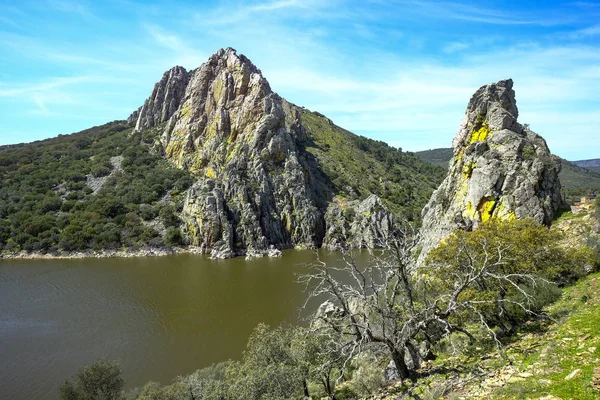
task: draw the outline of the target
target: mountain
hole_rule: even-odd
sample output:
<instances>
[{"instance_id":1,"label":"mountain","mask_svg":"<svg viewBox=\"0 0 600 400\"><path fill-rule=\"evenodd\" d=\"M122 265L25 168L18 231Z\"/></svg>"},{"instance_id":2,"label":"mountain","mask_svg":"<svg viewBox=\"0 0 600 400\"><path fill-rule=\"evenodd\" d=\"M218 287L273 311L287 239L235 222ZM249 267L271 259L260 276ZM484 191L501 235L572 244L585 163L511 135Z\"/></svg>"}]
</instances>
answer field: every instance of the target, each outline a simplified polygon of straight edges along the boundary
<instances>
[{"instance_id":1,"label":"mountain","mask_svg":"<svg viewBox=\"0 0 600 400\"><path fill-rule=\"evenodd\" d=\"M273 92L260 70L244 57L231 48L219 51L198 68L190 71L177 66L165 73L142 106L125 121L117 121L71 135L28 144L0 148L0 238L5 256L23 251L71 255L75 252L99 252L103 255L139 251L145 254L174 245L222 257L276 254L279 249L347 246L376 247L387 236L394 218L399 217L419 222L420 210L443 177L443 169L423 162L415 156L344 130L323 115L292 104Z\"/></svg>"},{"instance_id":2,"label":"mountain","mask_svg":"<svg viewBox=\"0 0 600 400\"><path fill-rule=\"evenodd\" d=\"M580 167L588 169L596 172L600 172L600 159L591 159L589 160L585 160L573 161L572 163Z\"/></svg>"},{"instance_id":3,"label":"mountain","mask_svg":"<svg viewBox=\"0 0 600 400\"><path fill-rule=\"evenodd\" d=\"M560 161L551 154L543 138L517 122L518 113L512 79L482 86L470 99L460 128L453 140L453 153L446 178L435 192L423 210L423 225L421 229L421 247L420 261L424 260L429 250L456 229L476 229L480 223L493 219L502 220L532 218L541 223L550 224L561 203L560 184L558 177L561 165Z\"/></svg>"},{"instance_id":4,"label":"mountain","mask_svg":"<svg viewBox=\"0 0 600 400\"><path fill-rule=\"evenodd\" d=\"M245 57L230 48L218 52L199 68L189 72L178 66L166 72L140 110L135 129L151 142L153 148L176 166L193 174L195 183L188 192L182 212L184 234L191 244L216 257L229 257L237 254L260 255L274 248L311 248L323 245L334 248L348 243L355 247L376 247L387 235L392 221L389 208L414 220L414 206L423 200L436 183L429 175L433 172L416 158L379 143L360 138L336 126L324 116L294 105L273 92L260 70Z\"/></svg>"},{"instance_id":5,"label":"mountain","mask_svg":"<svg viewBox=\"0 0 600 400\"><path fill-rule=\"evenodd\" d=\"M563 191L563 196L567 204L571 204L594 190L600 190L600 166L593 166L597 164L600 165L600 160L586 160L570 162L564 159L560 158L561 166L559 177ZM453 153L451 148L442 148L416 152L414 154L425 162L447 168L449 163L452 158Z\"/></svg>"}]
</instances>

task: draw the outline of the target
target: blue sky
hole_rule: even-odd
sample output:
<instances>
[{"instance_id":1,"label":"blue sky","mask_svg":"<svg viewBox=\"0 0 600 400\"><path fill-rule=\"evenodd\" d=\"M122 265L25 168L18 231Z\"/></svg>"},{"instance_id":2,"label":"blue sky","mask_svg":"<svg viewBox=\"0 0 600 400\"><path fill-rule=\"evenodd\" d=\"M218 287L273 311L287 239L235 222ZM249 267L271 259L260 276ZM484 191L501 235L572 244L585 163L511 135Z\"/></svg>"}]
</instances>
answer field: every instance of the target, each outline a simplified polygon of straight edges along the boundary
<instances>
[{"instance_id":1,"label":"blue sky","mask_svg":"<svg viewBox=\"0 0 600 400\"><path fill-rule=\"evenodd\" d=\"M514 79L521 121L545 137L554 153L571 160L600 157L600 1L490 1L342 0L168 1L104 1L64 0L0 1L0 144L20 143L73 132L116 119L124 119L146 99L163 72L176 64L195 69L220 47L233 47L250 58L262 71L274 90L290 101L325 114L342 127L411 151L450 146L471 94L481 85L510 77Z\"/></svg>"}]
</instances>

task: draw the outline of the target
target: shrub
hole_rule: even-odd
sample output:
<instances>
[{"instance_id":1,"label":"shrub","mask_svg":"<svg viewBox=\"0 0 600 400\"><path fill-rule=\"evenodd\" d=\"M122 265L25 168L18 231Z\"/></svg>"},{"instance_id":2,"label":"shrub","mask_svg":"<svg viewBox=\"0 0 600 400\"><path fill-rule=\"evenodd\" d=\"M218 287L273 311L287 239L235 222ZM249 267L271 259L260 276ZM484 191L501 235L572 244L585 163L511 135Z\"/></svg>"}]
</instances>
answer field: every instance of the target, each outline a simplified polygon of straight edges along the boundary
<instances>
[{"instance_id":1,"label":"shrub","mask_svg":"<svg viewBox=\"0 0 600 400\"><path fill-rule=\"evenodd\" d=\"M108 362L100 360L80 370L76 376L64 382L60 388L60 398L63 400L116 400L120 398L122 388L124 384L124 380L121 376L121 368L117 362Z\"/></svg>"}]
</instances>

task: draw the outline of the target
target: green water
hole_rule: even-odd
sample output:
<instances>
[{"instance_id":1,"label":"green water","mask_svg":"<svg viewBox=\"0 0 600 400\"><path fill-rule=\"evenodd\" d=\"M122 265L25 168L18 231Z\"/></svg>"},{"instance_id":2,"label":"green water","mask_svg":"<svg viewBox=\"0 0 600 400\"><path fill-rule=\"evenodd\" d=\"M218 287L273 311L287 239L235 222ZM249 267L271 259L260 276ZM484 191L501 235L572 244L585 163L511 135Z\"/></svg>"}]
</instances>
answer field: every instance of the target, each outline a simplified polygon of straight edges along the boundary
<instances>
[{"instance_id":1,"label":"green water","mask_svg":"<svg viewBox=\"0 0 600 400\"><path fill-rule=\"evenodd\" d=\"M260 322L275 325L285 321L293 323L301 322L300 308L305 298L304 287L296 283L296 274L306 271L306 264L315 260L315 253L310 251L286 251L282 258L264 258L246 261L242 258L213 261L204 256L182 255L154 258L64 260L0 260L0 399L56 399L61 382L83 366L101 358L120 360L128 388L138 386L152 380L167 384L176 377L220 361L239 358L251 331ZM321 251L321 257L331 263L339 262L339 254Z\"/></svg>"}]
</instances>

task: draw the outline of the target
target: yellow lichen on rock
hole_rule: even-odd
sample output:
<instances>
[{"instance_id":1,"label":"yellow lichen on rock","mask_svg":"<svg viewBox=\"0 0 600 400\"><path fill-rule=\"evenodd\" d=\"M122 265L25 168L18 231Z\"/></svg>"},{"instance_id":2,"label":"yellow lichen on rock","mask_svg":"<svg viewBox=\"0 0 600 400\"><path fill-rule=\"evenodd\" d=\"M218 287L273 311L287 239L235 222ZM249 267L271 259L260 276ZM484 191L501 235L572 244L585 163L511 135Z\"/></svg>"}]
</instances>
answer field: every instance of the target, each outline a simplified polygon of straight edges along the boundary
<instances>
[{"instance_id":1,"label":"yellow lichen on rock","mask_svg":"<svg viewBox=\"0 0 600 400\"><path fill-rule=\"evenodd\" d=\"M216 177L216 175L214 171L211 167L207 167L205 173L208 178L215 179Z\"/></svg>"},{"instance_id":2,"label":"yellow lichen on rock","mask_svg":"<svg viewBox=\"0 0 600 400\"><path fill-rule=\"evenodd\" d=\"M482 222L486 222L493 218L493 213L496 203L496 201L494 197L492 197L482 202L479 207L479 211L480 217Z\"/></svg>"},{"instance_id":3,"label":"yellow lichen on rock","mask_svg":"<svg viewBox=\"0 0 600 400\"><path fill-rule=\"evenodd\" d=\"M469 144L475 143L476 142L483 141L490 135L491 131L489 128L488 124L484 122L481 127L480 129L476 130L473 131Z\"/></svg>"},{"instance_id":4,"label":"yellow lichen on rock","mask_svg":"<svg viewBox=\"0 0 600 400\"><path fill-rule=\"evenodd\" d=\"M471 202L469 200L465 206L465 207L462 214L463 214L463 217L471 219L475 219L477 210L475 208Z\"/></svg>"},{"instance_id":5,"label":"yellow lichen on rock","mask_svg":"<svg viewBox=\"0 0 600 400\"><path fill-rule=\"evenodd\" d=\"M463 175L466 179L470 179L472 175L472 173L476 166L476 162L472 161L473 162L467 163L463 166Z\"/></svg>"}]
</instances>

